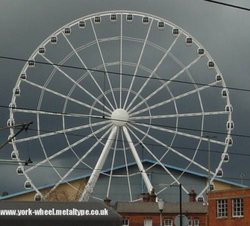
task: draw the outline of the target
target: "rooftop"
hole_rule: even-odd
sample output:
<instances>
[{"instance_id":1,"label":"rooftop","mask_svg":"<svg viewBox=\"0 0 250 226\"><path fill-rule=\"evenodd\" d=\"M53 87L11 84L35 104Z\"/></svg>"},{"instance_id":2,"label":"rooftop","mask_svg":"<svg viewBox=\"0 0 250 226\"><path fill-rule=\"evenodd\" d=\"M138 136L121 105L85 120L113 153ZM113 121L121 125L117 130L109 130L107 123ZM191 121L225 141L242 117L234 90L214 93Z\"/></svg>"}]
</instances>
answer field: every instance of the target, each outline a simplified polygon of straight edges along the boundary
<instances>
[{"instance_id":1,"label":"rooftop","mask_svg":"<svg viewBox=\"0 0 250 226\"><path fill-rule=\"evenodd\" d=\"M155 202L117 202L115 210L120 213L157 213L158 215L159 211L158 204ZM182 205L182 209L183 213L207 213L207 205L205 205L201 202L189 202L187 203L183 203ZM165 202L167 203L164 203L163 213L179 213L179 203L171 203Z\"/></svg>"}]
</instances>

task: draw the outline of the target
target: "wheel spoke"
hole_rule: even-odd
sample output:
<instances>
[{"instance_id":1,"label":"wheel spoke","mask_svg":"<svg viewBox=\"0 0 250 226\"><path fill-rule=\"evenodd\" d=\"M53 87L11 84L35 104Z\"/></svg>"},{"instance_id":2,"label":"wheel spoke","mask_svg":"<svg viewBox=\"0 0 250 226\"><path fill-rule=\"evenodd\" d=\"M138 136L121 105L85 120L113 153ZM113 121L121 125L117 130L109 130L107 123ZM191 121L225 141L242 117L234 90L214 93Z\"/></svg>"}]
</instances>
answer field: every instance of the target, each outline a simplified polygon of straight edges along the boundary
<instances>
[{"instance_id":1,"label":"wheel spoke","mask_svg":"<svg viewBox=\"0 0 250 226\"><path fill-rule=\"evenodd\" d=\"M82 143L90 138L91 138L101 132L111 126L110 125L110 124L103 127L88 135L74 143L59 151L47 158L41 161L35 165L29 168L25 171L27 173L35 169L45 163L48 162L53 159L69 150L74 147Z\"/></svg>"},{"instance_id":2,"label":"wheel spoke","mask_svg":"<svg viewBox=\"0 0 250 226\"><path fill-rule=\"evenodd\" d=\"M162 163L153 153L143 142L141 142L137 135L130 129L129 128L127 129L131 132L138 142L140 142L142 145L153 158L166 172L178 185L180 183L176 177L168 170L166 166L162 164ZM190 193L185 189L184 189L187 194Z\"/></svg>"},{"instance_id":3,"label":"wheel spoke","mask_svg":"<svg viewBox=\"0 0 250 226\"><path fill-rule=\"evenodd\" d=\"M136 65L136 68L134 72L134 75L131 81L127 95L125 100L124 107L122 108L126 109L127 102L131 91L134 83L134 81L136 77L135 75L137 74L138 69L141 62L142 57L146 46L147 42L151 29L153 21L154 20L151 20L147 33L146 38L144 40L142 49L140 53L140 55L138 61Z\"/></svg>"},{"instance_id":4,"label":"wheel spoke","mask_svg":"<svg viewBox=\"0 0 250 226\"><path fill-rule=\"evenodd\" d=\"M103 65L104 71L105 71L105 75L107 75L107 78L111 92L113 99L113 100L115 104L115 108L117 108L118 107L115 96L114 94L112 85L110 79L108 71L106 65L100 45L96 32L95 28L93 24L92 20L90 20L92 29L93 31L96 42L100 55ZM113 109L114 111L114 108Z\"/></svg>"},{"instance_id":5,"label":"wheel spoke","mask_svg":"<svg viewBox=\"0 0 250 226\"><path fill-rule=\"evenodd\" d=\"M88 118L90 117L98 119L102 119L103 117L99 115L95 115L83 114L75 113L59 112L46 111L40 110L25 109L19 108L15 108L17 109L13 109L13 112L21 113L34 114L45 115L60 116L69 117L84 118Z\"/></svg>"},{"instance_id":6,"label":"wheel spoke","mask_svg":"<svg viewBox=\"0 0 250 226\"><path fill-rule=\"evenodd\" d=\"M149 76L143 84L142 86L137 93L137 94L132 100L126 109L126 110L130 112L130 110L129 110L131 106L132 106L134 102L138 97L141 93L142 91L146 86L150 80L156 72L157 71L159 67L167 56L173 47L176 43L178 39L179 35L178 35L174 40L167 51L165 53L162 57L161 59L156 66Z\"/></svg>"},{"instance_id":7,"label":"wheel spoke","mask_svg":"<svg viewBox=\"0 0 250 226\"><path fill-rule=\"evenodd\" d=\"M146 134L146 136L150 139L163 147L164 147L168 150L169 150L177 155L183 159L189 162L190 162L206 172L208 172L208 169L203 166L192 159L184 155L173 148L162 142L156 138L151 136L152 135ZM145 134L144 131L143 131L136 127L132 125L130 125L132 128L144 135ZM210 173L214 175L214 173L212 172ZM204 139L208 140L205 138L204 138Z\"/></svg>"},{"instance_id":8,"label":"wheel spoke","mask_svg":"<svg viewBox=\"0 0 250 226\"><path fill-rule=\"evenodd\" d=\"M201 59L201 56L198 57L189 64L176 74L173 76L167 81L163 83L160 87L155 90L151 94L144 98L144 100L139 103L131 109L130 108L129 113L133 112L134 111L140 106L155 95L156 94L165 87L167 86L179 76L187 70ZM204 87L206 87L205 85ZM197 92L196 90L195 92ZM188 95L190 95L189 93Z\"/></svg>"},{"instance_id":9,"label":"wheel spoke","mask_svg":"<svg viewBox=\"0 0 250 226\"><path fill-rule=\"evenodd\" d=\"M35 135L37 136L32 136L25 138L15 140L15 143L20 143L37 139L44 138L61 134L69 133L75 131L84 129L92 127L104 125L108 123L110 124L111 123L107 121L104 121L100 122L94 123L90 125L90 124L75 127L59 130L55 131L41 134Z\"/></svg>"},{"instance_id":10,"label":"wheel spoke","mask_svg":"<svg viewBox=\"0 0 250 226\"><path fill-rule=\"evenodd\" d=\"M191 113L175 114L158 115L148 116L143 116L131 117L129 118L133 121L135 120L139 120L156 119L173 118L189 117L206 116L217 115L221 115L228 114L228 112L224 111L214 111L212 112L195 112Z\"/></svg>"},{"instance_id":11,"label":"wheel spoke","mask_svg":"<svg viewBox=\"0 0 250 226\"><path fill-rule=\"evenodd\" d=\"M122 99L123 83L122 85L123 81L123 73L122 75L123 71L123 17L121 13L120 20L121 18L120 27L120 99L119 104L120 104L119 106L121 109L122 105Z\"/></svg>"},{"instance_id":12,"label":"wheel spoke","mask_svg":"<svg viewBox=\"0 0 250 226\"><path fill-rule=\"evenodd\" d=\"M100 112L101 114L105 113L108 116L110 116L110 113L104 112L103 113L103 109L99 109L93 106L90 106L90 105L75 99L67 96L65 95L50 89L39 85L30 81L26 80L25 82L44 91L46 91L55 95L59 97L61 97L72 102L76 103L89 109L91 109L91 108L95 110L96 111Z\"/></svg>"},{"instance_id":13,"label":"wheel spoke","mask_svg":"<svg viewBox=\"0 0 250 226\"><path fill-rule=\"evenodd\" d=\"M132 117L136 115L140 114L146 111L154 109L164 105L168 104L172 102L188 96L193 94L198 93L201 91L206 89L217 84L219 82L217 81L215 82L213 82L207 85L205 85L199 88L195 89L192 90L187 92L171 98L166 100L150 106L149 108L145 108L141 110L130 113L130 114ZM145 98L144 100L141 102L145 102ZM138 108L138 105L137 106Z\"/></svg>"},{"instance_id":14,"label":"wheel spoke","mask_svg":"<svg viewBox=\"0 0 250 226\"><path fill-rule=\"evenodd\" d=\"M48 197L61 183L68 182L64 180L78 167L78 166L90 153L91 155L91 153L98 144L100 144L103 139L107 136L110 131L111 130L107 130L102 136L99 141L98 141L80 158L78 160L70 169L65 175L64 173L64 176L60 178L60 179L46 195L45 197Z\"/></svg>"},{"instance_id":15,"label":"wheel spoke","mask_svg":"<svg viewBox=\"0 0 250 226\"><path fill-rule=\"evenodd\" d=\"M169 129L161 125L150 125L151 130L152 129L153 129L164 132L175 134L190 138L198 140L207 141L209 141L207 140L209 139L204 137L191 134L182 132L175 130ZM218 144L224 146L225 146L225 142L218 141L213 139L210 139L210 142L213 143ZM144 123L133 123L134 125L138 125L143 126L147 128L149 125Z\"/></svg>"},{"instance_id":16,"label":"wheel spoke","mask_svg":"<svg viewBox=\"0 0 250 226\"><path fill-rule=\"evenodd\" d=\"M49 64L53 65L53 67L61 73L75 85L85 92L86 93L97 102L102 105L104 104L92 94L88 91L76 81L73 79L65 72L58 66L56 65L46 57L43 54L42 56ZM90 76L94 82L95 84L101 92L104 95L111 107L112 108L113 108L110 102L109 101L101 88L94 78L91 72L87 68L85 64L82 60L77 52L73 46L72 47L74 52L77 56L83 65L86 69ZM109 112L113 112L106 106L102 106L105 107ZM72 44L69 41L70 45ZM67 37L66 40L68 40Z\"/></svg>"}]
</instances>

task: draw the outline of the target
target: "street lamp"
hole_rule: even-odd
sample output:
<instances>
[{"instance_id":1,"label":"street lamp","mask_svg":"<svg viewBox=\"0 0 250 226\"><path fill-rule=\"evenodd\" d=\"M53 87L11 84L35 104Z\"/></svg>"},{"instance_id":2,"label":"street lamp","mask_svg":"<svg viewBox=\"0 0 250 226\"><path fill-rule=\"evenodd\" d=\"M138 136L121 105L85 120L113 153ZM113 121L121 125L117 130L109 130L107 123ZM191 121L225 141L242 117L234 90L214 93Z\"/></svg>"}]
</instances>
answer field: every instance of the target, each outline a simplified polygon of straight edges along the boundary
<instances>
[{"instance_id":1,"label":"street lamp","mask_svg":"<svg viewBox=\"0 0 250 226\"><path fill-rule=\"evenodd\" d=\"M180 226L183 226L182 209L182 185L180 182L179 187L179 203L180 201L179 205L180 219Z\"/></svg>"},{"instance_id":2,"label":"street lamp","mask_svg":"<svg viewBox=\"0 0 250 226\"><path fill-rule=\"evenodd\" d=\"M182 184L180 183L178 184L172 184L169 186L174 187L179 187L179 209L180 223L180 224L178 225L183 226L183 221L182 206Z\"/></svg>"},{"instance_id":3,"label":"street lamp","mask_svg":"<svg viewBox=\"0 0 250 226\"><path fill-rule=\"evenodd\" d=\"M179 218L180 220L179 225L182 226L183 226L183 215L184 217L182 210L182 188L183 190L182 185L181 183L177 184L171 184L166 186L175 187L179 187L179 214L180 218ZM160 200L159 198L158 205L159 209L161 212L160 207L160 205L162 205L162 210L163 208L163 204L165 203L161 204L159 202ZM162 199L161 202L163 202ZM160 184L163 185L165 184Z\"/></svg>"},{"instance_id":4,"label":"street lamp","mask_svg":"<svg viewBox=\"0 0 250 226\"><path fill-rule=\"evenodd\" d=\"M162 214L164 205L164 201L161 199L159 199L158 202L158 206L160 213L160 226L162 226Z\"/></svg>"}]
</instances>

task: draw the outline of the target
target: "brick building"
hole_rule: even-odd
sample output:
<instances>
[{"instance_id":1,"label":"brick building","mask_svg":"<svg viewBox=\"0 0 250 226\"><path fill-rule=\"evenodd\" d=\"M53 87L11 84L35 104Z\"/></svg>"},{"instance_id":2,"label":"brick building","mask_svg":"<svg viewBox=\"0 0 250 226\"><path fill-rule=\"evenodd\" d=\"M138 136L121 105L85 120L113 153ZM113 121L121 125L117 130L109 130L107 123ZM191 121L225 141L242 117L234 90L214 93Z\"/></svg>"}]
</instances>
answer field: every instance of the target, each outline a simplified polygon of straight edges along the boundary
<instances>
[{"instance_id":1,"label":"brick building","mask_svg":"<svg viewBox=\"0 0 250 226\"><path fill-rule=\"evenodd\" d=\"M140 202L117 202L115 208L118 213L123 217L123 226L157 226L161 225L159 220L162 220L162 226L175 226L175 221L176 217L180 214L180 203L175 203L165 202L161 213L159 209L158 203L153 200L144 199ZM204 203L196 201L195 196L196 195L193 191L190 195L189 202L182 203L182 214L185 215L188 220L188 226L207 226L207 205L204 205Z\"/></svg>"},{"instance_id":2,"label":"brick building","mask_svg":"<svg viewBox=\"0 0 250 226\"><path fill-rule=\"evenodd\" d=\"M238 188L240 189L235 189L220 191L213 191L209 193L208 198L209 205L208 208L208 225L211 226L250 226L250 188Z\"/></svg>"}]
</instances>

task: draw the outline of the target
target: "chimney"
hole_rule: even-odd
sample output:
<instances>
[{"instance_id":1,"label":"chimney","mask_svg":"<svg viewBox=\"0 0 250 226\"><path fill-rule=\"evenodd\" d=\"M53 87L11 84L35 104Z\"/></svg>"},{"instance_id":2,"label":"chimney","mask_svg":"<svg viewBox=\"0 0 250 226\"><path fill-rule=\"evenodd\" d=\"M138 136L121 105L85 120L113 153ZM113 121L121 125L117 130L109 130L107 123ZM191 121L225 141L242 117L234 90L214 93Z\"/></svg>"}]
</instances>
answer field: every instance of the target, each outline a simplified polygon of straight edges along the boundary
<instances>
[{"instance_id":1,"label":"chimney","mask_svg":"<svg viewBox=\"0 0 250 226\"><path fill-rule=\"evenodd\" d=\"M192 191L189 193L189 202L196 202L196 197L197 195L194 190L190 190Z\"/></svg>"},{"instance_id":2,"label":"chimney","mask_svg":"<svg viewBox=\"0 0 250 226\"><path fill-rule=\"evenodd\" d=\"M149 196L149 201L152 202L156 202L156 195L154 189L152 189L151 194Z\"/></svg>"},{"instance_id":3,"label":"chimney","mask_svg":"<svg viewBox=\"0 0 250 226\"><path fill-rule=\"evenodd\" d=\"M104 204L109 207L111 202L111 199L107 198L104 199Z\"/></svg>"},{"instance_id":4,"label":"chimney","mask_svg":"<svg viewBox=\"0 0 250 226\"><path fill-rule=\"evenodd\" d=\"M144 202L156 202L156 195L154 190L153 188L150 194L148 193L141 193L143 203Z\"/></svg>"},{"instance_id":5,"label":"chimney","mask_svg":"<svg viewBox=\"0 0 250 226\"><path fill-rule=\"evenodd\" d=\"M142 193L141 196L142 194L142 198L143 202L149 202L149 193Z\"/></svg>"}]
</instances>

